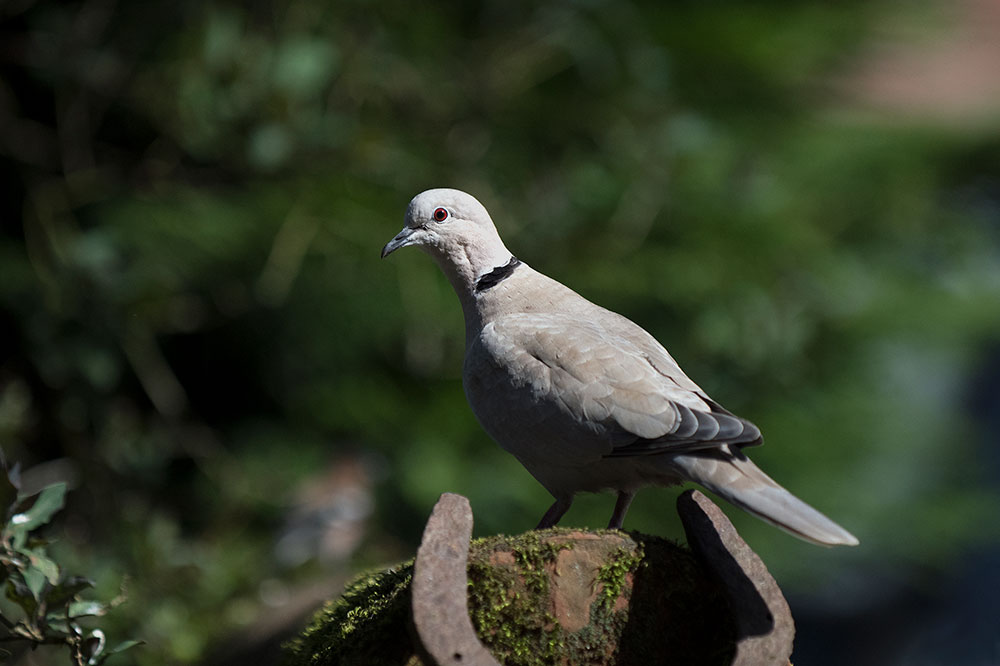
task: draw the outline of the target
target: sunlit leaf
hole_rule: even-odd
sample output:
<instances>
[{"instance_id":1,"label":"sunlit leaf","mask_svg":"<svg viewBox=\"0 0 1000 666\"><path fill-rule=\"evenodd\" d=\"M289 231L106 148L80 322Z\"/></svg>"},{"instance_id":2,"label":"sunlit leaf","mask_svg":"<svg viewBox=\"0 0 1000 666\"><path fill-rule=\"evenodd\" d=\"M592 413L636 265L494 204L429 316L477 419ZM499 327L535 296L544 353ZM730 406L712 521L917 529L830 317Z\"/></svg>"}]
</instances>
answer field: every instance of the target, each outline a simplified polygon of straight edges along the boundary
<instances>
[{"instance_id":1,"label":"sunlit leaf","mask_svg":"<svg viewBox=\"0 0 1000 666\"><path fill-rule=\"evenodd\" d=\"M9 522L5 530L5 536L10 536L10 541L12 548L16 551L22 551L26 546L29 540L28 537L29 533L25 530L13 528L12 524Z\"/></svg>"},{"instance_id":2,"label":"sunlit leaf","mask_svg":"<svg viewBox=\"0 0 1000 666\"><path fill-rule=\"evenodd\" d=\"M41 598L43 590L48 579L44 571L32 566L30 566L21 572L25 583L32 594L33 599L37 600Z\"/></svg>"},{"instance_id":3,"label":"sunlit leaf","mask_svg":"<svg viewBox=\"0 0 1000 666\"><path fill-rule=\"evenodd\" d=\"M93 616L100 616L106 614L108 606L99 602L88 600L81 600L69 604L68 611L69 617L74 618Z\"/></svg>"},{"instance_id":4,"label":"sunlit leaf","mask_svg":"<svg viewBox=\"0 0 1000 666\"><path fill-rule=\"evenodd\" d=\"M20 532L27 532L47 523L56 512L63 508L67 485L61 482L45 487L36 497L29 507L11 517L11 529Z\"/></svg>"},{"instance_id":5,"label":"sunlit leaf","mask_svg":"<svg viewBox=\"0 0 1000 666\"><path fill-rule=\"evenodd\" d=\"M91 633L81 644L81 654L87 660L87 664L95 665L100 663L97 659L103 650L106 643L106 638L104 632L99 629L94 629Z\"/></svg>"},{"instance_id":6,"label":"sunlit leaf","mask_svg":"<svg viewBox=\"0 0 1000 666\"><path fill-rule=\"evenodd\" d=\"M29 561L29 567L41 573L47 580L50 584L54 585L59 581L60 571L58 565L39 550L25 550L20 552L27 557Z\"/></svg>"},{"instance_id":7,"label":"sunlit leaf","mask_svg":"<svg viewBox=\"0 0 1000 666\"><path fill-rule=\"evenodd\" d=\"M69 636L73 634L70 624L66 619L65 616L55 613L50 613L46 615L46 621L48 629L48 633L57 633L65 636Z\"/></svg>"}]
</instances>

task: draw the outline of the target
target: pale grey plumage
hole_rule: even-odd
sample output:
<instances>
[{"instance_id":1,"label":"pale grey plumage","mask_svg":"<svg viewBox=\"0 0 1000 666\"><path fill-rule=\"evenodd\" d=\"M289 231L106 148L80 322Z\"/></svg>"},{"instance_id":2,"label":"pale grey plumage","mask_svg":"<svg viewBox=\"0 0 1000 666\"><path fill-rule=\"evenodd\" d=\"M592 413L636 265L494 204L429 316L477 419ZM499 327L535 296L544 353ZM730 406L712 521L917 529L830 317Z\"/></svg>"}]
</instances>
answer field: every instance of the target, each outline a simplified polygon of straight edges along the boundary
<instances>
[{"instance_id":1,"label":"pale grey plumage","mask_svg":"<svg viewBox=\"0 0 1000 666\"><path fill-rule=\"evenodd\" d=\"M610 527L620 527L634 492L644 484L668 485L691 479L752 513L808 541L826 545L858 543L851 534L783 489L752 463L741 449L762 442L758 427L722 408L687 377L666 350L645 330L624 317L596 305L516 259L503 244L485 208L469 194L448 188L424 191L410 202L403 230L383 248L382 257L408 244L423 248L437 261L460 297L466 324L466 351L462 378L469 404L486 431L552 493L556 500L539 525L554 525L568 509L576 492L611 489L620 493Z\"/></svg>"}]
</instances>

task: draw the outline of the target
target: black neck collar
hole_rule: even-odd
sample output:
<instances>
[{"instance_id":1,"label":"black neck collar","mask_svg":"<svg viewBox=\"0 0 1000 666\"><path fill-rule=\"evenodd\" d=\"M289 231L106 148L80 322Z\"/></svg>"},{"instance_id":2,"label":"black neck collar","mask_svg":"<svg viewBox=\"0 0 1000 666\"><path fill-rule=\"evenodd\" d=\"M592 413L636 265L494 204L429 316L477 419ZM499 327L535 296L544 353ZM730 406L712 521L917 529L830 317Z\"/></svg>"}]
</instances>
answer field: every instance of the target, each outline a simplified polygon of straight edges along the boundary
<instances>
[{"instance_id":1,"label":"black neck collar","mask_svg":"<svg viewBox=\"0 0 1000 666\"><path fill-rule=\"evenodd\" d=\"M490 289L511 275L514 271L522 262L513 255L508 263L502 266L498 266L491 271L478 278L475 284L475 292L478 293Z\"/></svg>"}]
</instances>

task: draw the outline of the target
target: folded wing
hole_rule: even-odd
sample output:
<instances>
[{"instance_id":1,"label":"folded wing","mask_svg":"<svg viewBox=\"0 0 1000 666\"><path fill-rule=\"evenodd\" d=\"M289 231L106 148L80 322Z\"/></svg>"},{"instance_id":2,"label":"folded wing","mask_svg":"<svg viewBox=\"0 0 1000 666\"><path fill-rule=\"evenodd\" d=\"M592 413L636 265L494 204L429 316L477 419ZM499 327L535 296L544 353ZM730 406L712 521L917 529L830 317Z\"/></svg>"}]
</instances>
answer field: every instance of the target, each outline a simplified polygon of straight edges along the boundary
<instances>
[{"instance_id":1,"label":"folded wing","mask_svg":"<svg viewBox=\"0 0 1000 666\"><path fill-rule=\"evenodd\" d=\"M663 347L638 326L621 317L602 324L598 317L588 319L574 315L521 313L498 318L484 330L484 340L501 366L508 368L515 383L530 385L533 400L551 402L585 428L606 435L610 443L607 456L616 457L679 453L733 444L743 446L761 443L760 431L752 423L734 415L706 396L679 368Z\"/></svg>"}]
</instances>

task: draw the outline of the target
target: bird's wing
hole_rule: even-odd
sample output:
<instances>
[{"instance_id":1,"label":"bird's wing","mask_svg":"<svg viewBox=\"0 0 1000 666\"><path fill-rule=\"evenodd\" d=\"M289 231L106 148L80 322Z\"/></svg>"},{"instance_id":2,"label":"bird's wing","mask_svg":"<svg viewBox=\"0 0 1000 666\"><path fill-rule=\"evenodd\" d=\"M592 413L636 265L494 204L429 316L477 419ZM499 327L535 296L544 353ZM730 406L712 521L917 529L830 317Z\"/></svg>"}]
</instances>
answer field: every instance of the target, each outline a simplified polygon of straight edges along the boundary
<instances>
[{"instance_id":1,"label":"bird's wing","mask_svg":"<svg viewBox=\"0 0 1000 666\"><path fill-rule=\"evenodd\" d=\"M760 431L752 424L728 412L706 396L680 370L659 343L633 323L603 309L590 318L563 314L516 313L497 318L483 329L484 343L497 364L511 375L511 381L525 388L533 401L547 403L594 432L606 434L612 443L609 456L633 456L711 448L726 444L747 445L760 442Z\"/></svg>"}]
</instances>

